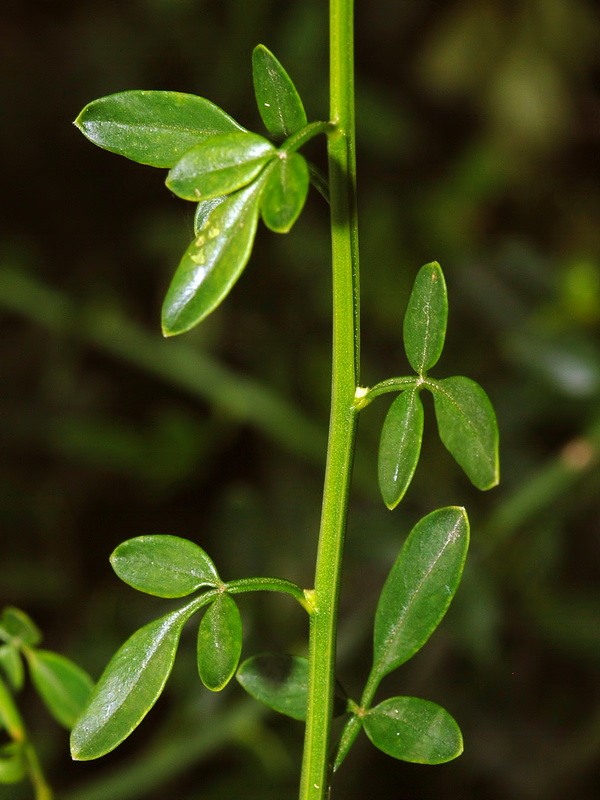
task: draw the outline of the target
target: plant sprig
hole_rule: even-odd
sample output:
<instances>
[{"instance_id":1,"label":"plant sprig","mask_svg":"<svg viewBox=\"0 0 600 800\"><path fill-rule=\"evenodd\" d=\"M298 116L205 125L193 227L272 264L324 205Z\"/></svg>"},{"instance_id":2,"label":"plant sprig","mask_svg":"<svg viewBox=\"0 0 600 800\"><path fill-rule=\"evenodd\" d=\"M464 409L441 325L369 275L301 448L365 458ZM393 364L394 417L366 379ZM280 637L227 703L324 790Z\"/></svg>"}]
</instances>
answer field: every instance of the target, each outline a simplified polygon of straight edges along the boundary
<instances>
[{"instance_id":1,"label":"plant sprig","mask_svg":"<svg viewBox=\"0 0 600 800\"><path fill-rule=\"evenodd\" d=\"M195 219L195 237L183 255L164 300L162 312L162 330L166 337L186 332L200 322L222 302L240 276L250 257L259 218L274 232L287 233L296 221L305 203L311 178L309 167L305 159L297 150L313 137L328 130L328 122L308 123L302 102L291 79L280 63L266 47L259 45L253 52L253 77L258 108L271 140L247 130L212 102L194 95L165 91L125 91L88 103L74 123L85 136L100 147L146 165L169 168L165 184L177 196L197 204Z\"/></svg>"},{"instance_id":2,"label":"plant sprig","mask_svg":"<svg viewBox=\"0 0 600 800\"><path fill-rule=\"evenodd\" d=\"M14 784L29 776L35 792L36 800L52 800L53 793L45 777L34 746L17 704L16 697L25 685L25 664L27 664L30 679L38 695L53 718L64 727L70 730L88 700L94 683L89 675L71 660L61 654L38 647L42 640L41 631L26 613L15 607L9 606L4 609L0 618L0 728L4 728L11 741L0 748L0 784Z\"/></svg>"},{"instance_id":3,"label":"plant sprig","mask_svg":"<svg viewBox=\"0 0 600 800\"><path fill-rule=\"evenodd\" d=\"M377 397L396 391L382 428L378 464L379 485L385 505L392 510L403 499L418 466L424 429L423 389L432 393L440 440L476 487L487 490L498 482L498 431L493 408L482 387L466 377L432 378L429 374L441 357L446 337L448 301L444 276L437 261L423 266L416 276L404 319L403 344L413 375L389 378L369 389L360 386L359 269L354 120L353 7L351 0L331 0L331 104L329 120L309 122L299 93L283 66L263 44L251 56L256 103L268 135L252 133L207 99L174 92L125 91L88 104L75 123L94 144L144 164L169 169L165 184L175 195L196 204L193 239L183 255L166 294L162 310L162 332L169 337L189 330L217 308L234 286L250 257L259 219L274 233L288 233L303 210L311 183L330 200L333 285L332 405L322 512L314 586L305 589L285 579L254 577L223 582L211 558L195 543L170 535L140 536L122 543L110 558L116 574L133 588L160 597L193 599L134 633L111 659L71 734L73 758L84 760L103 756L130 735L157 701L170 674L184 625L202 609L197 638L197 661L200 680L209 690L221 691L235 675L247 692L274 710L306 723L300 800L323 800L328 794L332 771L340 767L361 728L377 748L396 758L419 763L438 764L459 756L463 746L460 728L449 713L431 700L400 696L373 703L382 680L420 651L442 620L459 585L469 543L469 522L464 508L451 506L433 511L414 524L382 589L375 617L372 667L359 702L349 698L335 677L337 610L354 445L359 414ZM264 653L246 658L241 664L243 627L235 595L257 590L283 592L296 599L308 614L310 623L308 657ZM327 135L329 177L328 184L298 150L321 132ZM343 713L348 717L332 759L331 719Z\"/></svg>"}]
</instances>

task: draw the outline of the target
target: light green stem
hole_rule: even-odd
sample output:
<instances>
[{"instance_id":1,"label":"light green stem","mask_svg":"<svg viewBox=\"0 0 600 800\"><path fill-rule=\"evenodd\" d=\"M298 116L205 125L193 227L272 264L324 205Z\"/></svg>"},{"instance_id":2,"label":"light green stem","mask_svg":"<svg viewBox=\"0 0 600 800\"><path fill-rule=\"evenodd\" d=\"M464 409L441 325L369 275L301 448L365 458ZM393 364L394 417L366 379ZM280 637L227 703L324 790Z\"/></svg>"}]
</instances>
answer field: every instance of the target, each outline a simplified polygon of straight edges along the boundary
<instances>
[{"instance_id":1,"label":"light green stem","mask_svg":"<svg viewBox=\"0 0 600 800\"><path fill-rule=\"evenodd\" d=\"M29 774L35 793L35 800L53 800L54 796L53 792L46 780L35 749L29 741L25 743L24 751Z\"/></svg>"},{"instance_id":2,"label":"light green stem","mask_svg":"<svg viewBox=\"0 0 600 800\"><path fill-rule=\"evenodd\" d=\"M354 126L353 4L353 0L330 0L330 93L332 130L328 135L328 149L332 244L333 302L332 398L326 471L314 590L314 611L311 617L309 652L310 670L306 728L300 795L300 800L322 800L327 796L330 776L330 735L333 705L338 601L342 558L358 411L354 402L358 380L359 358L359 277Z\"/></svg>"},{"instance_id":3,"label":"light green stem","mask_svg":"<svg viewBox=\"0 0 600 800\"><path fill-rule=\"evenodd\" d=\"M35 800L53 800L53 792L46 779L35 749L28 736L27 730L20 713L5 683L0 678L0 719L7 732L15 742L20 743L27 772L35 792Z\"/></svg>"},{"instance_id":4,"label":"light green stem","mask_svg":"<svg viewBox=\"0 0 600 800\"><path fill-rule=\"evenodd\" d=\"M241 579L227 583L226 586L227 591L232 594L238 594L255 591L271 591L285 593L295 598L309 614L313 613L312 603L306 592L296 584L290 581L284 579L268 577L254 577Z\"/></svg>"}]
</instances>

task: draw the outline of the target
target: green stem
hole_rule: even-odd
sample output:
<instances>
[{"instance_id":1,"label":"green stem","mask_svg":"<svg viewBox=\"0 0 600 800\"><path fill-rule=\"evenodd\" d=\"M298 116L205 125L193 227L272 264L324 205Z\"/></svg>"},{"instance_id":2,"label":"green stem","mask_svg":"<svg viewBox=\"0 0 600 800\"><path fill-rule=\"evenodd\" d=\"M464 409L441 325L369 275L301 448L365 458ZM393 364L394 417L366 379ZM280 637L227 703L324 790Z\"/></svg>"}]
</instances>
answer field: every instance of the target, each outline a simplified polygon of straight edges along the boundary
<instances>
[{"instance_id":1,"label":"green stem","mask_svg":"<svg viewBox=\"0 0 600 800\"><path fill-rule=\"evenodd\" d=\"M20 713L5 683L0 678L0 719L14 742L20 742L27 771L35 793L35 800L52 800L53 792L46 780L36 751L28 736L27 730Z\"/></svg>"},{"instance_id":2,"label":"green stem","mask_svg":"<svg viewBox=\"0 0 600 800\"><path fill-rule=\"evenodd\" d=\"M343 547L358 413L354 401L358 379L359 357L358 249L354 123L353 8L353 0L330 0L330 86L331 120L335 127L328 135L328 153L331 208L333 319L332 388L330 425L314 593L314 611L311 617L309 651L310 670L305 741L300 794L300 800L322 800L327 796L330 773L330 735L333 705L338 601Z\"/></svg>"},{"instance_id":3,"label":"green stem","mask_svg":"<svg viewBox=\"0 0 600 800\"><path fill-rule=\"evenodd\" d=\"M46 780L35 749L31 743L27 742L24 748L24 753L28 768L29 776L35 792L35 800L53 800L54 795L52 790Z\"/></svg>"},{"instance_id":4,"label":"green stem","mask_svg":"<svg viewBox=\"0 0 600 800\"><path fill-rule=\"evenodd\" d=\"M331 122L317 121L309 124L293 134L280 145L280 150L287 152L294 152L320 133L328 133L332 128Z\"/></svg>"},{"instance_id":5,"label":"green stem","mask_svg":"<svg viewBox=\"0 0 600 800\"><path fill-rule=\"evenodd\" d=\"M346 723L342 731L339 744L334 763L334 771L338 770L362 728L362 722L361 717L370 707L380 682L381 678L379 671L373 666L365 687L360 704L350 703L352 715Z\"/></svg>"},{"instance_id":6,"label":"green stem","mask_svg":"<svg viewBox=\"0 0 600 800\"><path fill-rule=\"evenodd\" d=\"M295 583L284 579L268 577L254 577L235 580L227 583L226 586L227 592L234 594L238 594L255 591L272 591L284 593L289 595L296 599L310 615L313 610L311 600L307 597L307 593Z\"/></svg>"},{"instance_id":7,"label":"green stem","mask_svg":"<svg viewBox=\"0 0 600 800\"><path fill-rule=\"evenodd\" d=\"M355 400L355 405L358 410L361 410L371 403L375 398L386 393L403 391L407 389L414 388L425 383L424 379L418 376L408 376L388 379L377 384L371 388L359 391Z\"/></svg>"}]
</instances>

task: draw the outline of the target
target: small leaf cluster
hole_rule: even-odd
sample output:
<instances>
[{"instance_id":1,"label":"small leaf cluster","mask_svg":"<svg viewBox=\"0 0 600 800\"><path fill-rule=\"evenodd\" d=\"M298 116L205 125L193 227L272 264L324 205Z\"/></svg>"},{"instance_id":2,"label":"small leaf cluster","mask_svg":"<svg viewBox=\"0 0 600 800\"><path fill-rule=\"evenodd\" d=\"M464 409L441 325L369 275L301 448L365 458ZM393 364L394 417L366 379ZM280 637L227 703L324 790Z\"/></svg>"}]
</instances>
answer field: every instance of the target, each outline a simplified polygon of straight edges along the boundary
<instances>
[{"instance_id":1,"label":"small leaf cluster","mask_svg":"<svg viewBox=\"0 0 600 800\"><path fill-rule=\"evenodd\" d=\"M162 307L162 329L166 336L179 334L192 328L218 306L240 276L250 256L260 216L270 230L279 233L289 232L305 204L311 178L307 160L296 150L312 137L328 128L326 123L308 123L303 104L291 78L277 59L266 47L259 45L254 50L252 59L254 88L259 111L270 139L248 131L216 105L202 97L171 91L127 91L104 97L87 104L74 123L87 138L99 146L140 163L169 170L165 184L178 197L196 203L193 240L185 252L170 284Z\"/></svg>"},{"instance_id":2,"label":"small leaf cluster","mask_svg":"<svg viewBox=\"0 0 600 800\"><path fill-rule=\"evenodd\" d=\"M15 701L15 694L22 690L25 682L25 663L34 687L47 709L57 722L69 730L86 704L94 684L88 674L73 662L61 654L38 647L43 637L40 630L25 612L13 607L6 607L0 618L0 724L12 741L0 748L0 783L15 783L23 779L28 772L27 743L27 732Z\"/></svg>"},{"instance_id":3,"label":"small leaf cluster","mask_svg":"<svg viewBox=\"0 0 600 800\"><path fill-rule=\"evenodd\" d=\"M423 266L417 274L404 318L403 337L407 359L417 375L389 379L375 386L359 400L361 408L378 395L392 391L401 391L388 411L381 433L378 463L378 476L381 495L388 508L393 509L403 498L413 478L420 455L424 424L424 412L420 394L424 388L432 392L439 434L444 445L476 487L485 491L499 482L498 429L492 404L481 386L469 378L458 376L436 380L427 374L437 363L442 353L446 334L448 311L446 283L439 263L433 262Z\"/></svg>"},{"instance_id":4,"label":"small leaf cluster","mask_svg":"<svg viewBox=\"0 0 600 800\"><path fill-rule=\"evenodd\" d=\"M206 607L197 632L197 668L202 683L212 691L221 691L233 677L241 656L243 634L241 616L232 594L260 590L279 591L290 594L306 606L302 590L294 584L280 579L258 578L223 583L213 562L203 549L191 541L172 535L147 535L127 540L117 547L110 559L114 571L125 583L142 592L162 598L182 598L200 592L183 606L142 627L128 639L112 658L94 689L83 713L76 722L71 734L71 753L76 760L95 759L111 751L130 735L158 700L171 672L184 625L197 612Z\"/></svg>"},{"instance_id":5,"label":"small leaf cluster","mask_svg":"<svg viewBox=\"0 0 600 800\"><path fill-rule=\"evenodd\" d=\"M464 508L448 507L433 512L425 517L413 528L388 576L380 596L375 618L373 645L373 665L360 703L350 700L338 681L336 692L334 714L350 713L339 743L334 766L338 769L362 726L375 746L393 757L410 762L431 764L442 763L458 756L463 748L460 729L449 713L433 702L413 697L393 697L371 707L372 699L382 679L411 658L425 644L444 616L460 582L469 543L469 526ZM236 676L241 685L254 697L278 712L299 720L306 719L309 673L309 661L299 656L264 654L247 659L241 664Z\"/></svg>"}]
</instances>

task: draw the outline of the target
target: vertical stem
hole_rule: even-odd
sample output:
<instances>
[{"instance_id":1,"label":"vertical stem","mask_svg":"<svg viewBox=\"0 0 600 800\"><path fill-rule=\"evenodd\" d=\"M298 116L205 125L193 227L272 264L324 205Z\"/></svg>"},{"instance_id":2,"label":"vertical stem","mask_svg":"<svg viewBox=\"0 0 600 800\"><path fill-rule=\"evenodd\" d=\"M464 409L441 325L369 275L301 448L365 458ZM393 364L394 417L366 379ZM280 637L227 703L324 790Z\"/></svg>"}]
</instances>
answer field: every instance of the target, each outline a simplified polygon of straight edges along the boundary
<instances>
[{"instance_id":1,"label":"vertical stem","mask_svg":"<svg viewBox=\"0 0 600 800\"><path fill-rule=\"evenodd\" d=\"M31 743L27 742L25 746L25 755L28 767L29 776L34 788L36 800L53 800L54 795L52 790L46 780L35 749Z\"/></svg>"},{"instance_id":2,"label":"vertical stem","mask_svg":"<svg viewBox=\"0 0 600 800\"><path fill-rule=\"evenodd\" d=\"M11 693L2 679L0 677L0 721L14 742L20 743L28 774L34 788L36 800L52 800L53 792L46 780L34 746L29 739L27 730L20 713L14 701Z\"/></svg>"},{"instance_id":3,"label":"vertical stem","mask_svg":"<svg viewBox=\"0 0 600 800\"><path fill-rule=\"evenodd\" d=\"M332 398L326 470L314 589L315 610L311 617L309 652L310 672L305 742L300 793L300 800L322 800L328 795L330 740L335 674L337 616L342 558L357 420L357 412L354 401L358 380L359 358L359 278L354 127L353 0L330 0L330 94L332 131L328 136L328 149L331 215L333 302Z\"/></svg>"}]
</instances>

